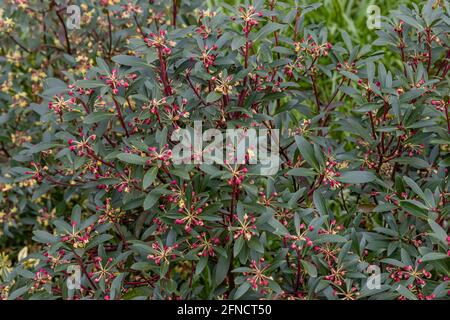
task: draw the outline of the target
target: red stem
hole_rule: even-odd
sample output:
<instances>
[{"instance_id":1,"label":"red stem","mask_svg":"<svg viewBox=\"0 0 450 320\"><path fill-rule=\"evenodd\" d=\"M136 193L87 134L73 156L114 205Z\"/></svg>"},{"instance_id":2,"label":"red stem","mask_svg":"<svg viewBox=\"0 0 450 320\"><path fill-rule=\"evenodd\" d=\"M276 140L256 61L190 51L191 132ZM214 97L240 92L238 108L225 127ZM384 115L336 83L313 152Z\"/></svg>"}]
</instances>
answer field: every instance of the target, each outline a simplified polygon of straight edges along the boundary
<instances>
[{"instance_id":1,"label":"red stem","mask_svg":"<svg viewBox=\"0 0 450 320\"><path fill-rule=\"evenodd\" d=\"M177 11L177 0L173 0L173 9L172 16L173 14L172 20L173 18L172 24L175 29L176 27Z\"/></svg>"},{"instance_id":2,"label":"red stem","mask_svg":"<svg viewBox=\"0 0 450 320\"><path fill-rule=\"evenodd\" d=\"M450 133L450 125L449 110L448 111L449 107L449 104L447 103L445 107L445 112L447 124L447 128L449 135Z\"/></svg>"},{"instance_id":3,"label":"red stem","mask_svg":"<svg viewBox=\"0 0 450 320\"><path fill-rule=\"evenodd\" d=\"M315 99L317 106L317 113L320 113L320 102L316 85L314 76L312 75L310 75L310 76L312 83L313 87L313 91L315 98Z\"/></svg>"},{"instance_id":4,"label":"red stem","mask_svg":"<svg viewBox=\"0 0 450 320\"><path fill-rule=\"evenodd\" d=\"M126 127L121 110L121 109L118 103L114 97L113 100L117 111L119 120L125 132L127 139L129 136L129 134Z\"/></svg>"},{"instance_id":5,"label":"red stem","mask_svg":"<svg viewBox=\"0 0 450 320\"><path fill-rule=\"evenodd\" d=\"M171 94L171 90L168 82L168 78L167 73L166 66L161 49L159 47L158 49L158 54L160 65L160 74L161 80L163 84L164 88L164 92L166 96L170 96Z\"/></svg>"}]
</instances>

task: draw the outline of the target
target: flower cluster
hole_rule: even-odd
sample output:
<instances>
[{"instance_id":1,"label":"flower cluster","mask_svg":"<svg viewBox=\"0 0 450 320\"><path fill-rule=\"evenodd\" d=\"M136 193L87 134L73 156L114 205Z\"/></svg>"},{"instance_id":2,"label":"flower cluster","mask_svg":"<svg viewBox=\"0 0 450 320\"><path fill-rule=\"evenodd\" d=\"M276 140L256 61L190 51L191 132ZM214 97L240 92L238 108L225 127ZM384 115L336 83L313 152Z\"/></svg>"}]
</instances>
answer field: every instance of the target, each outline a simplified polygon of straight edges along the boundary
<instances>
[{"instance_id":1,"label":"flower cluster","mask_svg":"<svg viewBox=\"0 0 450 320\"><path fill-rule=\"evenodd\" d=\"M77 230L77 225L75 221L73 221L72 224L72 229L71 231L67 231L67 234L61 237L61 241L62 241L69 244L74 248L84 248L89 242L91 238L91 233L93 230L95 226L91 225L85 228Z\"/></svg>"},{"instance_id":2,"label":"flower cluster","mask_svg":"<svg viewBox=\"0 0 450 320\"><path fill-rule=\"evenodd\" d=\"M153 242L151 246L152 250L153 250L153 254L149 254L146 259L153 260L158 266L162 263L164 263L168 264L171 260L176 258L176 249L178 248L178 244L174 244L173 246L161 245L161 244L157 242Z\"/></svg>"},{"instance_id":3,"label":"flower cluster","mask_svg":"<svg viewBox=\"0 0 450 320\"><path fill-rule=\"evenodd\" d=\"M155 34L156 33L150 33L149 36L144 38L144 40L146 43L148 47L153 47L157 49L161 53L165 55L169 55L171 54L171 50L170 48L175 46L177 44L173 41L169 40L168 41L166 37L167 33L167 30L160 30L159 33Z\"/></svg>"},{"instance_id":4,"label":"flower cluster","mask_svg":"<svg viewBox=\"0 0 450 320\"><path fill-rule=\"evenodd\" d=\"M255 223L256 219L252 214L249 214L245 213L242 218L238 218L240 217L238 215L234 215L234 218L238 225L235 227L233 227L234 233L234 239L241 237L247 241L251 240L253 236L256 236L256 227Z\"/></svg>"},{"instance_id":5,"label":"flower cluster","mask_svg":"<svg viewBox=\"0 0 450 320\"><path fill-rule=\"evenodd\" d=\"M125 89L129 87L129 82L125 79L119 76L118 74L118 70L116 69L112 69L111 74L107 75L101 75L99 78L105 81L106 84L111 88L114 95L117 95L119 92L119 88L123 87ZM130 77L132 80L134 76L130 75Z\"/></svg>"},{"instance_id":6,"label":"flower cluster","mask_svg":"<svg viewBox=\"0 0 450 320\"><path fill-rule=\"evenodd\" d=\"M263 257L258 261L252 260L250 263L250 267L251 271L245 272L242 274L247 277L247 281L250 283L253 290L260 290L262 294L265 292L265 288L269 285L269 280L273 280L273 278L264 274L271 265L266 262Z\"/></svg>"}]
</instances>

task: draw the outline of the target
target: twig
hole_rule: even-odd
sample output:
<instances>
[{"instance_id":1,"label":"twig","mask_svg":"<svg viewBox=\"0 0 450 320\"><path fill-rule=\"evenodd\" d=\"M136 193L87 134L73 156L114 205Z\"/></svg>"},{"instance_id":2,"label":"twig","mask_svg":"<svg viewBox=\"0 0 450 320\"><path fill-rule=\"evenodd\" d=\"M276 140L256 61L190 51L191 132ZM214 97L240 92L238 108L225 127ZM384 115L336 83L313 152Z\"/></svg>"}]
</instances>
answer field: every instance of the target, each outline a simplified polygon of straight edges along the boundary
<instances>
[{"instance_id":1,"label":"twig","mask_svg":"<svg viewBox=\"0 0 450 320\"><path fill-rule=\"evenodd\" d=\"M58 10L57 9L56 13L63 27L65 37L67 46L67 52L70 56L71 54L71 50L69 38L67 28L64 21L63 17L60 14Z\"/></svg>"},{"instance_id":2,"label":"twig","mask_svg":"<svg viewBox=\"0 0 450 320\"><path fill-rule=\"evenodd\" d=\"M203 99L198 91L194 86L191 81L189 77L189 74L186 74L186 79L189 85L197 97L204 106L208 106L208 105Z\"/></svg>"},{"instance_id":3,"label":"twig","mask_svg":"<svg viewBox=\"0 0 450 320\"><path fill-rule=\"evenodd\" d=\"M74 254L80 267L90 283L94 290L97 290L97 288L95 284L89 276L89 275L84 265L81 257L74 251L73 252Z\"/></svg>"},{"instance_id":4,"label":"twig","mask_svg":"<svg viewBox=\"0 0 450 320\"><path fill-rule=\"evenodd\" d=\"M117 111L119 120L125 132L127 139L129 136L129 134L124 121L120 106L115 98L113 98L114 103Z\"/></svg>"},{"instance_id":5,"label":"twig","mask_svg":"<svg viewBox=\"0 0 450 320\"><path fill-rule=\"evenodd\" d=\"M175 29L176 27L177 11L177 0L173 0L172 21L172 25Z\"/></svg>"},{"instance_id":6,"label":"twig","mask_svg":"<svg viewBox=\"0 0 450 320\"><path fill-rule=\"evenodd\" d=\"M10 34L8 33L9 38L10 38L22 49L28 53L30 53L32 52L28 49L17 40Z\"/></svg>"},{"instance_id":7,"label":"twig","mask_svg":"<svg viewBox=\"0 0 450 320\"><path fill-rule=\"evenodd\" d=\"M316 85L314 76L312 75L310 75L310 76L312 83L313 87L313 91L315 98L315 99L317 106L317 113L320 113L320 102Z\"/></svg>"},{"instance_id":8,"label":"twig","mask_svg":"<svg viewBox=\"0 0 450 320\"><path fill-rule=\"evenodd\" d=\"M108 57L111 58L112 50L112 24L111 22L109 10L107 10L108 27L109 39L109 46Z\"/></svg>"},{"instance_id":9,"label":"twig","mask_svg":"<svg viewBox=\"0 0 450 320\"><path fill-rule=\"evenodd\" d=\"M11 155L10 154L5 147L3 142L1 142L1 149L5 154L8 158L11 158Z\"/></svg>"}]
</instances>

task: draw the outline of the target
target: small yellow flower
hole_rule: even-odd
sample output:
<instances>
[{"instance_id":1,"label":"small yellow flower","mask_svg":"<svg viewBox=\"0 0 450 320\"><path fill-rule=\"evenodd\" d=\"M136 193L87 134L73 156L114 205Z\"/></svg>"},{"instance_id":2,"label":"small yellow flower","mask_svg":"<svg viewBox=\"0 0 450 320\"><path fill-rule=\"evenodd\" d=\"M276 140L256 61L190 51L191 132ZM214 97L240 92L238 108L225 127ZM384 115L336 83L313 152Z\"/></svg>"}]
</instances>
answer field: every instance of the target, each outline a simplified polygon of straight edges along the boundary
<instances>
[{"instance_id":1,"label":"small yellow flower","mask_svg":"<svg viewBox=\"0 0 450 320\"><path fill-rule=\"evenodd\" d=\"M9 260L9 256L4 252L3 251L0 255L0 279L5 280L7 276L8 276L12 269L11 268L11 261Z\"/></svg>"},{"instance_id":2,"label":"small yellow flower","mask_svg":"<svg viewBox=\"0 0 450 320\"><path fill-rule=\"evenodd\" d=\"M0 189L2 192L6 192L12 189L13 189L13 185L9 184L3 184L5 185L0 184Z\"/></svg>"}]
</instances>

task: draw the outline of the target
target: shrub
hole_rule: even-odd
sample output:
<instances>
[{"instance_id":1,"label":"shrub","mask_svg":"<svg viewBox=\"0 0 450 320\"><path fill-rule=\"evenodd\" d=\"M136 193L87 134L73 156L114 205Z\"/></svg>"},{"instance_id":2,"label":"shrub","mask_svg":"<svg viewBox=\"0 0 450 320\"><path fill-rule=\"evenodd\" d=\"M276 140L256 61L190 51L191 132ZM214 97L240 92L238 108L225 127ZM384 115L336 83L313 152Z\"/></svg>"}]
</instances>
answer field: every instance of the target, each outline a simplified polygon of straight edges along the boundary
<instances>
[{"instance_id":1,"label":"shrub","mask_svg":"<svg viewBox=\"0 0 450 320\"><path fill-rule=\"evenodd\" d=\"M82 3L81 29L70 30L67 26L64 4L12 1L3 10L0 25L8 45L3 49L2 116L1 142L5 159L2 169L2 245L16 262L11 266L10 258L3 253L0 278L3 299L135 299L231 299L250 298L287 299L440 299L448 296L450 271L448 226L450 121L449 116L449 7L446 1L429 1L411 9L402 6L384 19L373 46L354 44L346 32L341 33L342 42L329 43L326 26L304 23L305 16L319 5L292 6L274 1L237 7L222 4L226 10L198 10L199 1L175 1L175 6L110 0L98 6ZM173 135L193 125L200 120L204 129L281 129L278 143L281 165L275 175L261 175L258 166L251 164L254 150L247 148L244 164L175 163ZM73 270L81 276L81 289L70 288ZM379 270L380 287L373 288L375 278L367 270ZM387 66L382 59L385 51L396 58Z\"/></svg>"}]
</instances>

